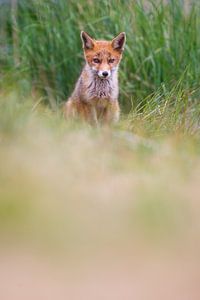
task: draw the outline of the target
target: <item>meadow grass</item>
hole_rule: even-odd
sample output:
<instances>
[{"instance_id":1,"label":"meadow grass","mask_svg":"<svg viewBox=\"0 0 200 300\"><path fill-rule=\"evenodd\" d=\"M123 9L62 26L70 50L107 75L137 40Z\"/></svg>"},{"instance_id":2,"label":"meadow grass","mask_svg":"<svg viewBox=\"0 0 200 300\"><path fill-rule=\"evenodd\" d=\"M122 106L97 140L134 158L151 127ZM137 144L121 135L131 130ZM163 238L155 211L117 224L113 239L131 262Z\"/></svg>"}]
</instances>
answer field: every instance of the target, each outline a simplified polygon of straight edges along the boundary
<instances>
[{"instance_id":1,"label":"meadow grass","mask_svg":"<svg viewBox=\"0 0 200 300\"><path fill-rule=\"evenodd\" d=\"M111 299L135 299L144 292L143 299L189 299L192 294L194 300L199 299L199 283L194 280L199 277L199 229L200 136L199 67L200 43L198 33L200 15L198 3L194 3L188 12L183 12L182 1L171 1L168 5L149 1L147 6L137 1L71 1L22 1L17 1L19 7L1 5L0 74L0 257L1 264L0 278L4 285L1 290L5 299L12 299L12 289L6 288L18 284L18 277L24 282L23 274L32 274L30 288L16 289L16 299L51 299L57 299L58 291L64 291L59 299L66 299L70 290L69 284L76 286L69 299L106 299L105 294ZM120 102L122 111L120 123L110 128L92 128L87 124L65 120L60 109L62 103L70 93L82 67L83 60L80 38L80 29L86 30L96 38L111 38L120 31L127 31L127 43L120 69ZM88 277L89 285L99 288L99 294L95 295L85 290L78 296L78 291L83 289ZM172 298L168 295L170 280L172 280ZM38 289L33 288L39 278L42 284ZM35 290L47 293L42 296L34 295ZM78 269L84 263L88 266L85 271ZM47 267L50 273L43 275L42 269ZM121 290L112 285L112 281L120 286ZM37 270L30 264L30 260L36 264ZM161 296L155 298L155 291ZM159 294L159 284L163 291ZM166 277L161 276L166 272Z\"/></svg>"},{"instance_id":2,"label":"meadow grass","mask_svg":"<svg viewBox=\"0 0 200 300\"><path fill-rule=\"evenodd\" d=\"M84 62L80 37L80 30L88 31L95 39L111 39L121 31L125 31L127 35L127 44L120 70L120 100L122 107L128 112L133 105L135 107L149 95L162 86L164 90L170 90L182 78L184 82L184 88L190 91L198 87L200 74L199 68L200 54L200 40L198 32L200 16L199 5L196 1L186 14L183 8L184 1L169 1L168 5L160 1L136 1L132 0L124 1L120 0L114 1L110 0L100 1L75 1L71 0L51 1L28 1L18 0L18 5L9 10L7 6L1 4L1 27L5 29L2 42L4 51L1 56L2 67L8 70L18 78L26 78L32 87L42 90L46 96L46 100L54 110L59 102L64 101L71 92Z\"/></svg>"},{"instance_id":3,"label":"meadow grass","mask_svg":"<svg viewBox=\"0 0 200 300\"><path fill-rule=\"evenodd\" d=\"M176 234L183 231L187 222L192 222L193 214L189 213L197 196L199 188L199 163L200 145L198 125L193 113L182 105L185 95L175 89L174 94L164 95L159 108L153 103L159 95L155 95L150 104L146 104L141 113L136 110L131 112L128 116L123 116L121 121L116 127L96 129L82 123L67 122L59 111L55 113L43 103L38 96L25 96L16 90L2 92L0 96L0 129L1 187L0 194L1 202L0 213L3 231L22 230L30 225L29 238L32 239L35 234L43 239L44 243L59 238L59 225L66 231L66 238L59 240L62 246L66 243L69 247L71 242L68 236L68 229L78 226L76 213L81 219L85 214L84 209L88 209L92 205L92 213L98 213L99 208L103 209L102 215L112 207L112 222L120 223L122 227L118 243L123 239L123 232L129 236L134 231L139 230L141 236L147 232L148 242L155 237L159 239L168 238L173 239ZM177 101L176 111L170 101L171 97ZM179 102L183 111L176 117ZM35 226L41 226L44 230L35 232ZM81 226L88 226L88 222L84 219ZM73 237L76 241L76 233L69 233ZM96 244L100 237L90 242ZM87 218L93 217L88 210ZM56 218L55 222L51 223L51 217ZM77 206L78 212L73 211ZM80 235L82 227L78 229ZM88 228L88 235L92 234ZM60 210L63 205L67 207ZM42 236L48 232L47 237ZM111 239L112 232L108 235Z\"/></svg>"},{"instance_id":4,"label":"meadow grass","mask_svg":"<svg viewBox=\"0 0 200 300\"><path fill-rule=\"evenodd\" d=\"M131 222L133 214L149 231L153 222L153 233L170 223L173 211L167 210L166 224L159 224L157 212L148 209L149 205L161 207L160 213L164 215L169 198L175 206L184 193L197 179L199 175L199 122L200 110L198 81L199 77L199 38L197 32L199 8L195 3L186 14L181 7L181 1L172 1L168 4L149 2L148 8L138 1L104 1L100 2L84 1L26 1L20 0L9 6L2 6L2 38L1 42L4 47L1 58L0 128L1 148L1 174L4 185L0 196L3 200L0 211L3 220L15 220L15 213L18 221L22 220L20 209L16 204L19 200L26 205L26 199L30 197L30 203L39 198L52 199L56 198L65 199L70 207L72 199L91 201L111 201L121 201L125 198L128 206L135 205L135 201L139 206L139 212L130 209L127 218ZM127 32L127 45L120 71L121 92L120 100L122 109L121 122L113 128L92 129L88 125L80 123L65 122L59 105L71 91L75 80L80 71L83 60L79 33L83 28L96 38L109 38L123 30ZM196 197L196 193L186 196L186 203L191 198ZM164 188L167 192L162 200L162 193ZM25 190L17 187L21 185L25 186ZM148 186L143 191L141 185ZM172 188L168 195L168 185ZM116 188L119 194L114 196ZM7 16L3 15L7 9ZM51 186L49 193L47 186ZM128 113L122 113L128 109Z\"/></svg>"}]
</instances>

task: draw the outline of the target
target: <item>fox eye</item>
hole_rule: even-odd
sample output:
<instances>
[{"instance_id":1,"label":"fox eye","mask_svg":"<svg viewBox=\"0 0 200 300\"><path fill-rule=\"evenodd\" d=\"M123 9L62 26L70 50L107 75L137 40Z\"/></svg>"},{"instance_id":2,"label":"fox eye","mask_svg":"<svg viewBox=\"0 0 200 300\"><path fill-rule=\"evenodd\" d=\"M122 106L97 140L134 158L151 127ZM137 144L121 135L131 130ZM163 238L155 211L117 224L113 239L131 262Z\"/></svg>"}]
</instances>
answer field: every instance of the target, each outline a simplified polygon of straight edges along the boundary
<instances>
[{"instance_id":1,"label":"fox eye","mask_svg":"<svg viewBox=\"0 0 200 300\"><path fill-rule=\"evenodd\" d=\"M98 64L99 62L100 64L100 60L98 58L94 58L93 61L93 62Z\"/></svg>"},{"instance_id":2,"label":"fox eye","mask_svg":"<svg viewBox=\"0 0 200 300\"><path fill-rule=\"evenodd\" d=\"M108 62L110 63L114 63L115 59L113 58L111 58L111 60L110 58Z\"/></svg>"}]
</instances>

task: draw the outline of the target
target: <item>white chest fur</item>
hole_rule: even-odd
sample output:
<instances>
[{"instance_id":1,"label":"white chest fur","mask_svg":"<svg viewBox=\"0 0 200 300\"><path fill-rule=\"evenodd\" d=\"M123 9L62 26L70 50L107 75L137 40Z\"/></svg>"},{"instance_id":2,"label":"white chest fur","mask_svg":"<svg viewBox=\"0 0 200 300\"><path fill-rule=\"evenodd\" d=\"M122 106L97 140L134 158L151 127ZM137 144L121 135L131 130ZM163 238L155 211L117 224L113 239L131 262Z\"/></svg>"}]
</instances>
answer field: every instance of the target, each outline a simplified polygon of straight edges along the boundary
<instances>
[{"instance_id":1,"label":"white chest fur","mask_svg":"<svg viewBox=\"0 0 200 300\"><path fill-rule=\"evenodd\" d=\"M118 96L118 86L117 69L113 70L110 77L105 79L100 78L94 73L91 70L87 70L87 85L85 98L89 101L94 100L98 100L99 104L102 106L106 99L108 101L117 100Z\"/></svg>"}]
</instances>

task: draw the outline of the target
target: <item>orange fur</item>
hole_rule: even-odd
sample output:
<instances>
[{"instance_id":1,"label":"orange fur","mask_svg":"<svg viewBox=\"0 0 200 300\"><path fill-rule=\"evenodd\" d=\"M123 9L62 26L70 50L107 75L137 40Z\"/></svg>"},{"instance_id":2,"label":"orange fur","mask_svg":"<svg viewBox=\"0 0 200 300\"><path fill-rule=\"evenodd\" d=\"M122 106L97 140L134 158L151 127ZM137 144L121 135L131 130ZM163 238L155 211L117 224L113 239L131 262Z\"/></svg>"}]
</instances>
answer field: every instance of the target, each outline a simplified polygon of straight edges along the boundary
<instances>
[{"instance_id":1,"label":"orange fur","mask_svg":"<svg viewBox=\"0 0 200 300\"><path fill-rule=\"evenodd\" d=\"M78 80L71 96L65 104L65 116L68 118L80 118L94 125L98 125L100 123L112 123L118 121L120 112L118 100L118 66L122 57L125 41L125 33L121 33L111 41L97 41L93 39L85 32L81 32L81 36L83 43L84 54L86 63Z\"/></svg>"}]
</instances>

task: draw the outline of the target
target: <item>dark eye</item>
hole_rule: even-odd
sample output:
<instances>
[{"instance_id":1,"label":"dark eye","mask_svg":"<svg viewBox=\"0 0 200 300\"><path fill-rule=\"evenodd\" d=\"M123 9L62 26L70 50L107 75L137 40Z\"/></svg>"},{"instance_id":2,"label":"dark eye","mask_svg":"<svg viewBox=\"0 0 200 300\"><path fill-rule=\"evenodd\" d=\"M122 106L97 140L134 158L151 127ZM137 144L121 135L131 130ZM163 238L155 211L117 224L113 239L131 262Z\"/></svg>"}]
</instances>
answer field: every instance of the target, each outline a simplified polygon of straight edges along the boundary
<instances>
[{"instance_id":1,"label":"dark eye","mask_svg":"<svg viewBox=\"0 0 200 300\"><path fill-rule=\"evenodd\" d=\"M110 63L114 63L115 59L113 57L111 60L110 58L108 62Z\"/></svg>"},{"instance_id":2,"label":"dark eye","mask_svg":"<svg viewBox=\"0 0 200 300\"><path fill-rule=\"evenodd\" d=\"M94 58L93 61L95 63L100 63L100 60L98 58Z\"/></svg>"}]
</instances>

